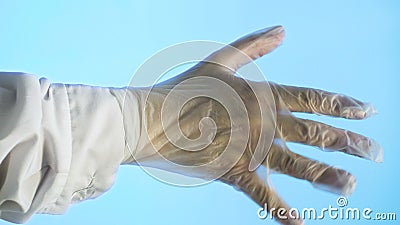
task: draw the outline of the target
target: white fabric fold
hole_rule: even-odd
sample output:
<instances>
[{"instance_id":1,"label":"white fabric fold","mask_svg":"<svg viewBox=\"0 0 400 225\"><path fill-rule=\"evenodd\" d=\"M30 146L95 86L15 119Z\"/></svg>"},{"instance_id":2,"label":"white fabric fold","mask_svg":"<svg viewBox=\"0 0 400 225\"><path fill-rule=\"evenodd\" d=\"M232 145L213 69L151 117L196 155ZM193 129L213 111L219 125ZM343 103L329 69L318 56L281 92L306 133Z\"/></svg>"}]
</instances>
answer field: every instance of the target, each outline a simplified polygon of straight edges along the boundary
<instances>
[{"instance_id":1,"label":"white fabric fold","mask_svg":"<svg viewBox=\"0 0 400 225\"><path fill-rule=\"evenodd\" d=\"M0 72L0 218L15 223L22 223L26 221L35 213L61 214L66 212L70 204L97 197L108 190L114 182L117 170L124 157L125 143L125 135L121 107L118 101L108 88L79 85L52 84L46 79L38 80L36 76L20 73ZM121 89L114 91L125 92Z\"/></svg>"}]
</instances>

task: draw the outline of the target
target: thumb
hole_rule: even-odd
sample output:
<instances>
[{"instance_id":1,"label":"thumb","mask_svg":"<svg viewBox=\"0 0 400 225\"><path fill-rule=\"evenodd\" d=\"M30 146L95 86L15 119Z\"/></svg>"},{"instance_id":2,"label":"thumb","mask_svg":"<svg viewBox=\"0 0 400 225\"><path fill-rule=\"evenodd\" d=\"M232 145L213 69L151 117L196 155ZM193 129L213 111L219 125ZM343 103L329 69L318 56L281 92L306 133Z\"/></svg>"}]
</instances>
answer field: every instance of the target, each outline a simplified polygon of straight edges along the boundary
<instances>
[{"instance_id":1,"label":"thumb","mask_svg":"<svg viewBox=\"0 0 400 225\"><path fill-rule=\"evenodd\" d=\"M237 40L208 56L205 60L206 61L217 63L227 67L235 71L239 69L242 66L272 51L279 46L282 42L284 38L284 30L282 26L274 26L257 31L249 34Z\"/></svg>"}]
</instances>

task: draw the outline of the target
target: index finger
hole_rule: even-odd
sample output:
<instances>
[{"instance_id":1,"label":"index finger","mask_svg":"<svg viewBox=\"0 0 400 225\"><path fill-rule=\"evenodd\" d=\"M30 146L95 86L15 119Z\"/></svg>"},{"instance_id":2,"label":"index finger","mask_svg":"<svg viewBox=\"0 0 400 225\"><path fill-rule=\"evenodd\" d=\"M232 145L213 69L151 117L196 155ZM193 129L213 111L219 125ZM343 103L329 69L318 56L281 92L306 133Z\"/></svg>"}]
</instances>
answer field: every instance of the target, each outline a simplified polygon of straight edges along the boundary
<instances>
[{"instance_id":1,"label":"index finger","mask_svg":"<svg viewBox=\"0 0 400 225\"><path fill-rule=\"evenodd\" d=\"M371 103L367 103L345 95L325 91L317 89L282 85L275 84L271 83L270 85L278 101L283 101L283 104L292 112L302 112L326 115L345 118L348 119L364 119L370 116L377 114L377 111Z\"/></svg>"}]
</instances>

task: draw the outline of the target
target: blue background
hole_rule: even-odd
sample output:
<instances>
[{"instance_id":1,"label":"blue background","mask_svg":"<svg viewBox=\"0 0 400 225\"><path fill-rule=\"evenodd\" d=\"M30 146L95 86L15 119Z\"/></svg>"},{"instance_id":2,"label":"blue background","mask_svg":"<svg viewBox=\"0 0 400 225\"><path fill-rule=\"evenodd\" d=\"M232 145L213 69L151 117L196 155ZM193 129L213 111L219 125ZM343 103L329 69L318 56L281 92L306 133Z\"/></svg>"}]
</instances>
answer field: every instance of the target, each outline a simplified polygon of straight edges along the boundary
<instances>
[{"instance_id":1,"label":"blue background","mask_svg":"<svg viewBox=\"0 0 400 225\"><path fill-rule=\"evenodd\" d=\"M358 132L370 136L379 141L385 150L385 162L380 164L337 153L325 153L314 148L293 144L289 145L292 150L302 154L348 170L357 177L357 188L348 200L350 207L371 208L376 212L397 212L397 224L400 219L399 169L400 153L397 140L400 130L399 107L400 63L400 3L396 1L234 1L134 1L9 1L1 0L0 5L0 69L8 71L24 71L49 78L52 82L79 83L106 86L126 86L137 67L158 50L183 41L198 40L210 40L227 43L245 34L268 26L280 24L286 28L286 38L284 44L276 51L256 61L269 80L279 83L300 86L314 87L347 94L375 104L381 114L364 121L353 121L315 116L304 116ZM219 182L193 188L169 186L150 177L139 168L125 166L120 169L116 183L112 189L101 197L72 206L66 214L61 216L36 215L26 224L202 224L276 224L271 221L258 219L256 213L258 206L243 194ZM314 207L318 209L331 205L336 206L336 195L314 189L309 183L282 175L271 175L274 185L282 197L294 208ZM307 224L335 224L338 220L307 221ZM339 221L345 224L374 224L378 221ZM396 224L389 221L379 221L383 224ZM0 224L9 224L1 220Z\"/></svg>"}]
</instances>

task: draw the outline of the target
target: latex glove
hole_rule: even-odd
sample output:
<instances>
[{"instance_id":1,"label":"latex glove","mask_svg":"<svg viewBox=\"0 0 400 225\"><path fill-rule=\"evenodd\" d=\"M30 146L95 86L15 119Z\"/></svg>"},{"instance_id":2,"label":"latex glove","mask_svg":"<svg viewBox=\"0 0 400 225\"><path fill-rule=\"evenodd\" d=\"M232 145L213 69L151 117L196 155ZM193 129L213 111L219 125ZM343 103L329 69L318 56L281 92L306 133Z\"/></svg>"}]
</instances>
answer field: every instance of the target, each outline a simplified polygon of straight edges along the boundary
<instances>
[{"instance_id":1,"label":"latex glove","mask_svg":"<svg viewBox=\"0 0 400 225\"><path fill-rule=\"evenodd\" d=\"M343 170L304 157L289 150L285 142L295 142L318 147L324 150L338 151L379 162L383 160L382 148L373 140L358 134L314 121L297 118L290 112L302 112L320 114L349 119L364 119L376 112L372 106L347 96L314 89L286 86L270 83L271 90L267 88L268 83L249 81L233 75L242 66L270 52L282 42L284 35L283 27L277 26L258 31L234 42L228 46L210 55L206 60L178 76L157 85L152 88L136 89L127 95L134 95L140 99L140 113L143 117L140 139L135 146L131 146L132 156L124 163L139 164L206 180L217 179L232 186L245 193L262 207L289 209L288 205L276 194L269 184L264 182L254 170L261 164L268 169L308 181L316 186L335 193L348 195L353 192L356 182L354 176ZM284 219L291 216L286 213L279 216L273 215L281 224L302 224L301 219ZM223 90L217 90L220 81L232 88L237 95L225 95ZM224 105L230 106L237 103L234 113L228 112ZM223 100L228 102L221 102L214 98L220 91ZM245 114L239 110L243 103ZM242 103L233 101L238 96ZM231 123L238 119L236 125ZM194 95L199 97L191 99Z\"/></svg>"}]
</instances>

